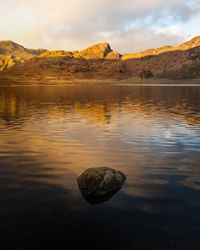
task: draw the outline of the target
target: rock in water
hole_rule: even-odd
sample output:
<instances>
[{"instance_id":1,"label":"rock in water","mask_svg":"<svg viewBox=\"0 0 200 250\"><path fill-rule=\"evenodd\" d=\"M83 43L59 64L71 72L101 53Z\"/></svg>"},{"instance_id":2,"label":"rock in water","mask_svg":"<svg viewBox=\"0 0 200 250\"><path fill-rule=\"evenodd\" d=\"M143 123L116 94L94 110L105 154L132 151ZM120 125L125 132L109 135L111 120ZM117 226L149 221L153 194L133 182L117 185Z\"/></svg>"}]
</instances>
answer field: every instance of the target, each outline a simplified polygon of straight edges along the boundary
<instances>
[{"instance_id":1,"label":"rock in water","mask_svg":"<svg viewBox=\"0 0 200 250\"><path fill-rule=\"evenodd\" d=\"M90 168L84 171L78 178L78 183L80 190L84 197L100 197L113 192L114 191L120 189L122 185L126 179L126 176L121 172L117 170L111 168L105 167L101 167L97 168Z\"/></svg>"}]
</instances>

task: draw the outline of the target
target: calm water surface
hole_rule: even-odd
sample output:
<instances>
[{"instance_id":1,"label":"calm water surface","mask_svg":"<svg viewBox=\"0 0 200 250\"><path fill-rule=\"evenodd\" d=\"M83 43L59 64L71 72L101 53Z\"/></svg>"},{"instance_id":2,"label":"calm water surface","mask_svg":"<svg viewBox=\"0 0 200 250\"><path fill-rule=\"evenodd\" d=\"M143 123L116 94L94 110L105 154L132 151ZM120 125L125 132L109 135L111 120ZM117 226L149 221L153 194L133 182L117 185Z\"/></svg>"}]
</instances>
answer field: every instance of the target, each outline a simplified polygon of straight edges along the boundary
<instances>
[{"instance_id":1,"label":"calm water surface","mask_svg":"<svg viewBox=\"0 0 200 250\"><path fill-rule=\"evenodd\" d=\"M22 249L86 249L116 250L151 249L157 250L174 249L200 249L200 86L190 86L85 86L75 86L15 87L0 87L0 249ZM77 185L77 178L87 167L108 166L122 171L127 175L127 180L120 191L107 201L96 205L89 204L81 195Z\"/></svg>"}]
</instances>

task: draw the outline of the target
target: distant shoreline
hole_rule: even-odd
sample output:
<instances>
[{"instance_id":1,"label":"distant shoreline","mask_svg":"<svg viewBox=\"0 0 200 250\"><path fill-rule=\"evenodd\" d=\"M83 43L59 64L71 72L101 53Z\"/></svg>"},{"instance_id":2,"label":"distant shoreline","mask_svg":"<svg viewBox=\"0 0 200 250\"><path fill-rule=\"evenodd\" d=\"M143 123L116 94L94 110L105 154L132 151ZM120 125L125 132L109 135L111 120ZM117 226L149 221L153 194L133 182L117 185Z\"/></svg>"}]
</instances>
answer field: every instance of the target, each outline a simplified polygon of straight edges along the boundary
<instances>
[{"instance_id":1,"label":"distant shoreline","mask_svg":"<svg viewBox=\"0 0 200 250\"><path fill-rule=\"evenodd\" d=\"M8 77L10 76L6 77L0 78L0 86L52 86L79 85L77 84L86 85L95 85L104 84L108 85L112 84L117 85L131 85L135 86L162 85L196 85L200 85L200 78L196 79L187 79L179 80L161 79L153 78L147 79L143 79L136 77L132 78L116 79L65 79L53 77L43 78L44 79L32 78L20 78Z\"/></svg>"}]
</instances>

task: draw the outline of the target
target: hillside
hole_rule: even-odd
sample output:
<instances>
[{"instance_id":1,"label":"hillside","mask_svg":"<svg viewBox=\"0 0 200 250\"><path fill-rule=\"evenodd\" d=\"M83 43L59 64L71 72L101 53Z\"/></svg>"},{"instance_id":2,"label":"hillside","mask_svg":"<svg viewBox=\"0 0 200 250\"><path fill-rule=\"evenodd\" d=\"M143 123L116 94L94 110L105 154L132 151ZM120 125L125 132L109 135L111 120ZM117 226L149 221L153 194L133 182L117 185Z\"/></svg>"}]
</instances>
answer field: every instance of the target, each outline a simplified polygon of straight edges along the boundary
<instances>
[{"instance_id":1,"label":"hillside","mask_svg":"<svg viewBox=\"0 0 200 250\"><path fill-rule=\"evenodd\" d=\"M38 50L34 49L27 49L20 45L10 40L6 40L4 41L0 41L0 71L5 70L13 66L17 63L22 63L30 59L35 56L39 55L45 52L47 50L41 49Z\"/></svg>"},{"instance_id":2,"label":"hillside","mask_svg":"<svg viewBox=\"0 0 200 250\"><path fill-rule=\"evenodd\" d=\"M139 58L152 55L157 55L168 52L175 51L181 51L191 49L195 47L196 47L200 46L200 36L196 36L198 37L195 37L189 41L186 42L180 45L176 46L164 46L159 48L151 49L146 50L141 52L135 53L126 54L122 56L122 58L123 60L135 58Z\"/></svg>"},{"instance_id":3,"label":"hillside","mask_svg":"<svg viewBox=\"0 0 200 250\"><path fill-rule=\"evenodd\" d=\"M125 55L121 55L117 52L113 51L108 43L104 43L96 44L82 51L63 51L65 50L47 51L43 50L37 51L25 49L23 46L13 44L13 49L11 50L9 45L7 51L5 45L3 52L0 42L0 51L4 53L0 56L8 56L12 62L11 67L4 68L5 70L0 75L0 79L17 79L19 80L23 78L45 79L49 78L76 79L115 79L130 78L139 76L143 78L149 78L154 77L158 78L183 79L197 78L200 77L200 36L198 36L189 41L178 46L166 46L156 49L151 49L138 53ZM8 55L12 52L12 56ZM20 57L18 61L16 59Z\"/></svg>"}]
</instances>

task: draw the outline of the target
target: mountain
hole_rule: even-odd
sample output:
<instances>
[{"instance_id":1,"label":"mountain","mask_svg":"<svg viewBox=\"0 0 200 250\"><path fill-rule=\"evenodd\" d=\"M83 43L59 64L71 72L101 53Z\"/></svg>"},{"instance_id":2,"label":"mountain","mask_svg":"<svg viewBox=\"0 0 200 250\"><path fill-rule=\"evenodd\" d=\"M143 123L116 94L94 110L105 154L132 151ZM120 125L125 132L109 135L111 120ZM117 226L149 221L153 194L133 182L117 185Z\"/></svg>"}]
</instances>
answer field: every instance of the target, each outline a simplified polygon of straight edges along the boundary
<instances>
[{"instance_id":1,"label":"mountain","mask_svg":"<svg viewBox=\"0 0 200 250\"><path fill-rule=\"evenodd\" d=\"M68 79L107 79L114 78L118 79L135 77L139 76L143 78L148 78L152 77L161 78L182 79L189 78L200 78L200 36L197 36L189 41L177 46L165 46L160 48L152 49L136 53L121 55L117 52L112 50L109 44L105 42L93 45L82 51L70 51L58 50L52 51L42 50L35 50L27 49L11 41L4 41L0 42L0 58L6 57L5 58L2 64L0 60L0 67L5 70L0 75L0 79L6 79L6 77L18 79L25 77L37 79L57 78Z\"/></svg>"},{"instance_id":2,"label":"mountain","mask_svg":"<svg viewBox=\"0 0 200 250\"><path fill-rule=\"evenodd\" d=\"M5 70L13 66L17 63L22 63L30 59L35 56L40 55L40 54L45 52L47 50L41 49L37 50L33 49L27 49L20 45L10 40L6 40L4 41L0 41L0 71Z\"/></svg>"}]
</instances>

